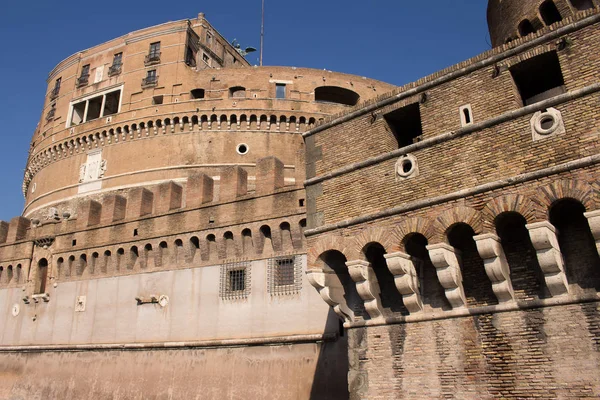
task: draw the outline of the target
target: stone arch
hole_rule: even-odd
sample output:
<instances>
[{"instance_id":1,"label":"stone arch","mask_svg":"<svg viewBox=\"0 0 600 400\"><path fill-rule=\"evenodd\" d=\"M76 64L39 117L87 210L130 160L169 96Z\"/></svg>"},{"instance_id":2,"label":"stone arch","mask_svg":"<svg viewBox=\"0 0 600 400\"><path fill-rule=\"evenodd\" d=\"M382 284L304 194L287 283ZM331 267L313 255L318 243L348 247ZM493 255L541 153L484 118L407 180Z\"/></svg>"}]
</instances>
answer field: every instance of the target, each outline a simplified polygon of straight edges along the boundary
<instances>
[{"instance_id":1,"label":"stone arch","mask_svg":"<svg viewBox=\"0 0 600 400\"><path fill-rule=\"evenodd\" d=\"M349 253L347 254L349 261L358 260L367 260L366 253L366 249L369 244L376 243L380 244L385 250L388 253L392 252L391 250L392 242L390 233L387 228L379 227L370 227L363 230L355 236L350 245Z\"/></svg>"},{"instance_id":2,"label":"stone arch","mask_svg":"<svg viewBox=\"0 0 600 400\"><path fill-rule=\"evenodd\" d=\"M436 219L438 227L436 234L444 236L436 238L442 240L446 239L446 233L451 227L459 223L463 223L470 226L476 234L481 234L483 230L483 225L480 212L472 208L463 206L457 206L440 213Z\"/></svg>"},{"instance_id":3,"label":"stone arch","mask_svg":"<svg viewBox=\"0 0 600 400\"><path fill-rule=\"evenodd\" d=\"M415 233L419 233L425 237L430 244L436 235L435 226L430 219L419 217L415 217L402 220L395 228L390 235L392 241L391 252L403 251L404 245L408 237L409 236Z\"/></svg>"},{"instance_id":4,"label":"stone arch","mask_svg":"<svg viewBox=\"0 0 600 400\"><path fill-rule=\"evenodd\" d=\"M322 270L322 265L318 262L321 255L331 250L337 251L343 254L347 259L350 252L350 250L345 240L342 236L335 235L331 235L318 239L309 249L307 256L308 269L313 269Z\"/></svg>"},{"instance_id":5,"label":"stone arch","mask_svg":"<svg viewBox=\"0 0 600 400\"><path fill-rule=\"evenodd\" d=\"M529 223L540 221L543 214L540 211L528 197L518 194L508 194L510 195L498 196L489 201L481 212L482 221L485 232L493 232L495 228L495 221L497 217L506 212L515 212L521 215Z\"/></svg>"},{"instance_id":6,"label":"stone arch","mask_svg":"<svg viewBox=\"0 0 600 400\"><path fill-rule=\"evenodd\" d=\"M538 189L534 201L543 212L545 217L548 217L550 210L554 204L560 200L570 198L578 201L585 207L586 211L590 211L596 209L596 194L594 188L587 183L579 180L563 179L551 183Z\"/></svg>"}]
</instances>

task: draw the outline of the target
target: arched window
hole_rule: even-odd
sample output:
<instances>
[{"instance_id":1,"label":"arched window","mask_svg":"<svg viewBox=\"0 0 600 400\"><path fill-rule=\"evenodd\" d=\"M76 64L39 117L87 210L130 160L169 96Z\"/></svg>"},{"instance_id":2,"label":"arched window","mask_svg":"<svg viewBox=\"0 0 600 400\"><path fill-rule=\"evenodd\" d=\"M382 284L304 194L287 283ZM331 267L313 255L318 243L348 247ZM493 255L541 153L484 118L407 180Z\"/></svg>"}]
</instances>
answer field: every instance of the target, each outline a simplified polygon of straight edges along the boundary
<instances>
[{"instance_id":1,"label":"arched window","mask_svg":"<svg viewBox=\"0 0 600 400\"><path fill-rule=\"evenodd\" d=\"M571 4L576 10L580 11L589 9L594 8L594 4L593 4L592 0L570 0Z\"/></svg>"},{"instance_id":2,"label":"arched window","mask_svg":"<svg viewBox=\"0 0 600 400\"><path fill-rule=\"evenodd\" d=\"M468 306L481 306L493 304L497 304L497 299L494 294L492 288L491 283L485 271L484 263L478 252L476 244L473 238L475 234L471 226L464 223L458 223L451 227L448 232L447 236L449 244L457 249L461 251L463 285Z\"/></svg>"},{"instance_id":3,"label":"arched window","mask_svg":"<svg viewBox=\"0 0 600 400\"><path fill-rule=\"evenodd\" d=\"M245 98L246 96L246 90L244 87L240 86L236 86L229 89L229 97L234 98Z\"/></svg>"},{"instance_id":4,"label":"arched window","mask_svg":"<svg viewBox=\"0 0 600 400\"><path fill-rule=\"evenodd\" d=\"M353 106L357 104L360 98L359 94L351 90L345 88L334 86L323 86L315 89L315 101L319 102L339 104Z\"/></svg>"},{"instance_id":5,"label":"arched window","mask_svg":"<svg viewBox=\"0 0 600 400\"><path fill-rule=\"evenodd\" d=\"M550 222L558 229L558 241L565 265L568 282L572 286L578 286L580 290L600 290L600 261L594 239L591 233L586 217L584 216L585 208L579 201L572 199L562 199L552 206L550 212Z\"/></svg>"},{"instance_id":6,"label":"arched window","mask_svg":"<svg viewBox=\"0 0 600 400\"><path fill-rule=\"evenodd\" d=\"M509 265L510 273L510 277L515 295L517 300L531 300L548 295L547 290L543 276L537 257L535 248L534 248L526 226L526 220L522 215L516 212L505 212L496 217L495 222L496 231L501 240L502 247Z\"/></svg>"},{"instance_id":7,"label":"arched window","mask_svg":"<svg viewBox=\"0 0 600 400\"><path fill-rule=\"evenodd\" d=\"M521 37L524 37L531 34L536 32L536 31L531 22L527 19L525 19L520 23L518 27L519 33Z\"/></svg>"},{"instance_id":8,"label":"arched window","mask_svg":"<svg viewBox=\"0 0 600 400\"><path fill-rule=\"evenodd\" d=\"M382 245L378 243L369 243L363 251L366 257L374 271L380 288L380 295L382 306L386 309L392 312L401 313L406 316L409 312L405 307L402 298L395 285L394 277L388 268L385 257L386 251Z\"/></svg>"},{"instance_id":9,"label":"arched window","mask_svg":"<svg viewBox=\"0 0 600 400\"><path fill-rule=\"evenodd\" d=\"M558 22L562 21L562 17L559 11L556 6L552 0L545 0L540 6L539 11L544 23L548 26Z\"/></svg>"},{"instance_id":10,"label":"arched window","mask_svg":"<svg viewBox=\"0 0 600 400\"><path fill-rule=\"evenodd\" d=\"M446 298L444 289L438 280L436 269L432 263L427 249L428 241L422 234L416 233L412 233L407 236L404 241L405 252L411 256L419 281L420 294L424 305L429 305L431 308L452 309Z\"/></svg>"}]
</instances>

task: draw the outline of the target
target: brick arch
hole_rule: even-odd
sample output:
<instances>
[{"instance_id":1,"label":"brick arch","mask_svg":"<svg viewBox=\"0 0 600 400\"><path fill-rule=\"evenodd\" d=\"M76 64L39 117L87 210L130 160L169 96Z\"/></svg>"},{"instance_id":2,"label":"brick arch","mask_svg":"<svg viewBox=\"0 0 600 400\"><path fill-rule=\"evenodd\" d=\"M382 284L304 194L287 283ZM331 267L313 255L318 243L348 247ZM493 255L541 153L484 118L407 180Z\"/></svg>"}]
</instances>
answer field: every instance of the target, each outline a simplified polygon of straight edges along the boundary
<instances>
[{"instance_id":1,"label":"brick arch","mask_svg":"<svg viewBox=\"0 0 600 400\"><path fill-rule=\"evenodd\" d=\"M481 234L483 230L483 225L481 215L482 214L473 208L462 206L457 206L440 213L436 219L437 228L436 231L439 240L443 241L449 228L458 223L464 223L470 226L474 230L475 234Z\"/></svg>"},{"instance_id":2,"label":"brick arch","mask_svg":"<svg viewBox=\"0 0 600 400\"><path fill-rule=\"evenodd\" d=\"M342 253L348 260L350 251L345 240L342 236L336 235L331 235L318 239L317 242L310 246L307 255L308 270L313 269L321 270L321 267L318 262L320 256L328 251L334 250Z\"/></svg>"},{"instance_id":3,"label":"brick arch","mask_svg":"<svg viewBox=\"0 0 600 400\"><path fill-rule=\"evenodd\" d=\"M497 196L487 203L481 213L483 221L483 227L486 232L494 232L495 228L495 219L504 212L514 212L518 213L524 217L528 224L539 221L543 219L543 211L538 207L527 197L520 194L508 194L510 195Z\"/></svg>"},{"instance_id":4,"label":"brick arch","mask_svg":"<svg viewBox=\"0 0 600 400\"><path fill-rule=\"evenodd\" d=\"M579 180L563 179L542 187L537 190L537 194L534 201L547 219L551 207L559 200L569 198L579 201L583 204L587 211L596 210L596 198L597 194L595 189L587 183Z\"/></svg>"},{"instance_id":5,"label":"brick arch","mask_svg":"<svg viewBox=\"0 0 600 400\"><path fill-rule=\"evenodd\" d=\"M364 229L356 235L350 244L350 256L349 260L356 260L361 259L366 260L365 249L366 246L371 243L378 243L383 246L387 253L391 252L392 243L391 237L391 233L387 228L379 227L371 227Z\"/></svg>"},{"instance_id":6,"label":"brick arch","mask_svg":"<svg viewBox=\"0 0 600 400\"><path fill-rule=\"evenodd\" d=\"M404 251L404 245L405 241L409 235L416 233L423 235L427 240L431 244L436 234L435 226L432 220L420 217L406 219L399 223L391 234L392 245L391 251L394 252Z\"/></svg>"}]
</instances>

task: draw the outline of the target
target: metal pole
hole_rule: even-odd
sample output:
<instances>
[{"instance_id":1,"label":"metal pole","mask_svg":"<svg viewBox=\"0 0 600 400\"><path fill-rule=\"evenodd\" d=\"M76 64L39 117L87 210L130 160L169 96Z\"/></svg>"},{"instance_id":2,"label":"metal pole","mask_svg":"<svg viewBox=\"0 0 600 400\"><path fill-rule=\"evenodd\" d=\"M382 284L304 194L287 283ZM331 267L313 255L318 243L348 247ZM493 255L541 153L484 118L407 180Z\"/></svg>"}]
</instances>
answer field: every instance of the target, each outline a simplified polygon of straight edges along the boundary
<instances>
[{"instance_id":1,"label":"metal pole","mask_svg":"<svg viewBox=\"0 0 600 400\"><path fill-rule=\"evenodd\" d=\"M262 0L262 15L261 30L260 51L260 66L264 65L263 64L263 58L264 38L264 28L265 8L265 0Z\"/></svg>"}]
</instances>

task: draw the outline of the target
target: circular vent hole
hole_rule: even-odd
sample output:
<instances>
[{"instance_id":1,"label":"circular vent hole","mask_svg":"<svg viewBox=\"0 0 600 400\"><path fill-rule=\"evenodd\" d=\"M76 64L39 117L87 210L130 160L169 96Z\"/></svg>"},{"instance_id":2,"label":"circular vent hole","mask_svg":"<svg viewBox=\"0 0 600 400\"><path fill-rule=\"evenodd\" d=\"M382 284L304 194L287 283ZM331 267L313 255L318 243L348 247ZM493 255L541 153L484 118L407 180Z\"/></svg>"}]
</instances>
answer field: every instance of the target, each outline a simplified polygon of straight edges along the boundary
<instances>
[{"instance_id":1,"label":"circular vent hole","mask_svg":"<svg viewBox=\"0 0 600 400\"><path fill-rule=\"evenodd\" d=\"M249 150L247 145L245 144L239 144L237 147L237 152L242 155L247 154Z\"/></svg>"},{"instance_id":2,"label":"circular vent hole","mask_svg":"<svg viewBox=\"0 0 600 400\"><path fill-rule=\"evenodd\" d=\"M402 168L403 172L407 174L410 173L413 168L413 166L412 161L408 160L404 160L402 163Z\"/></svg>"},{"instance_id":3,"label":"circular vent hole","mask_svg":"<svg viewBox=\"0 0 600 400\"><path fill-rule=\"evenodd\" d=\"M553 117L551 116L544 116L540 122L540 125L542 129L547 130L551 129L553 127L554 123L555 122Z\"/></svg>"}]
</instances>

